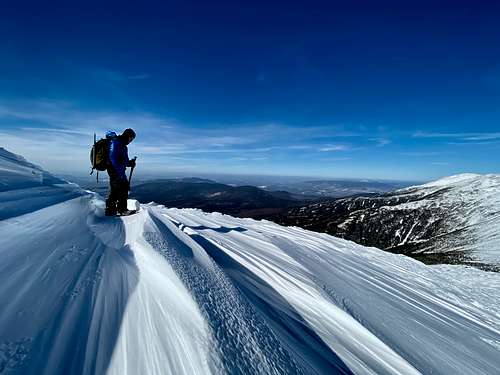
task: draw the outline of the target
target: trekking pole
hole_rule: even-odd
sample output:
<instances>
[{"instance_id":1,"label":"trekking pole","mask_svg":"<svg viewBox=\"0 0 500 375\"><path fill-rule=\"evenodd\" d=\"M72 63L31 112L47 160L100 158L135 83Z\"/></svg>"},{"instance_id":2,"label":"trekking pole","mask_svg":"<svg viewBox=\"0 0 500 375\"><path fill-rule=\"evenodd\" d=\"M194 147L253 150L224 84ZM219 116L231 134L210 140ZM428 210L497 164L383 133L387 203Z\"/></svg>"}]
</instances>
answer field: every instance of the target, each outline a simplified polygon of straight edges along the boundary
<instances>
[{"instance_id":1,"label":"trekking pole","mask_svg":"<svg viewBox=\"0 0 500 375\"><path fill-rule=\"evenodd\" d=\"M96 163L96 133L94 133L93 145L92 150L91 157L91 161L92 165L90 175L92 175L94 171Z\"/></svg>"},{"instance_id":2,"label":"trekking pole","mask_svg":"<svg viewBox=\"0 0 500 375\"><path fill-rule=\"evenodd\" d=\"M130 185L131 187L131 182L133 171L135 168L135 162L133 167L131 167L131 168L129 176L129 191L131 190ZM136 161L137 159L137 157L133 157L135 158L132 160Z\"/></svg>"}]
</instances>

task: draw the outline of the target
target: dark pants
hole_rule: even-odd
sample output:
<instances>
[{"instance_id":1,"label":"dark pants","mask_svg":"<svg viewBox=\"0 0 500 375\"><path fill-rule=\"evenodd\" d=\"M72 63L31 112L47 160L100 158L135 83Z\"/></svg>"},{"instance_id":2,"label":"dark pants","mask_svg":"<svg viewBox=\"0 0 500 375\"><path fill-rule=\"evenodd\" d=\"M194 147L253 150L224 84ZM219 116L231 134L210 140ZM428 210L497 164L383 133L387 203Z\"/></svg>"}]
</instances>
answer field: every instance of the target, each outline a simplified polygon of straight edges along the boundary
<instances>
[{"instance_id":1,"label":"dark pants","mask_svg":"<svg viewBox=\"0 0 500 375\"><path fill-rule=\"evenodd\" d=\"M107 172L108 172L110 183L110 189L108 197L106 201L106 212L109 214L116 214L116 212L122 212L127 210L128 188L128 181L120 178L113 168L108 168Z\"/></svg>"}]
</instances>

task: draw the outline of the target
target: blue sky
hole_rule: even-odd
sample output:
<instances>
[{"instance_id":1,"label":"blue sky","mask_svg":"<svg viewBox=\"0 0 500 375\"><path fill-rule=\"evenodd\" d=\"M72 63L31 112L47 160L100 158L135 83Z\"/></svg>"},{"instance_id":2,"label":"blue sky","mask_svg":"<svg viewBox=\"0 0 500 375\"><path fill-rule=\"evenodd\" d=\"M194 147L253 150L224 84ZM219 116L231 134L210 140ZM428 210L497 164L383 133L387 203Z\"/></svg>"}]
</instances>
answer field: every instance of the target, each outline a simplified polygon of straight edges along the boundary
<instances>
[{"instance_id":1,"label":"blue sky","mask_svg":"<svg viewBox=\"0 0 500 375\"><path fill-rule=\"evenodd\" d=\"M0 16L0 144L55 172L84 173L88 168L88 148L95 130L101 135L108 129L119 131L130 126L139 134L130 148L131 155L138 155L143 172L162 174L166 172L295 175L332 177L425 180L462 172L498 173L500 169L500 2L496 1L351 1L207 2L173 1L133 3L63 3L17 2L4 6Z\"/></svg>"}]
</instances>

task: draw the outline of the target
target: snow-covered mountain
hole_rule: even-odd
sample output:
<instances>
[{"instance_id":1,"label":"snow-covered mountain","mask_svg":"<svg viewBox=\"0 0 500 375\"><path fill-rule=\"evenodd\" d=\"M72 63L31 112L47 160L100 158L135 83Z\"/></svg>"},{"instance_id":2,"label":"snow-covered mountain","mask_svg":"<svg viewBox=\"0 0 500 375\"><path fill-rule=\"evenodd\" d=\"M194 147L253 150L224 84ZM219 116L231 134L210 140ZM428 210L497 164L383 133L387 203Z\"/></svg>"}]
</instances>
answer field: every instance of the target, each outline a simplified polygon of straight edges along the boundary
<instances>
[{"instance_id":1,"label":"snow-covered mountain","mask_svg":"<svg viewBox=\"0 0 500 375\"><path fill-rule=\"evenodd\" d=\"M121 218L108 218L103 215L104 201L99 195L56 180L27 184L40 169L3 151L0 157L1 182L5 188L0 193L0 211L4 218L0 223L0 374L349 374L495 374L500 366L500 275L462 266L428 266L408 257L361 246L349 241L297 228L190 209L170 209L154 204L142 205L139 214Z\"/></svg>"},{"instance_id":2,"label":"snow-covered mountain","mask_svg":"<svg viewBox=\"0 0 500 375\"><path fill-rule=\"evenodd\" d=\"M487 269L500 270L500 175L464 174L445 178L423 185L406 188L387 194L377 196L348 198L314 204L289 210L278 221L283 224L293 225L324 232L352 240L363 245L374 246L393 252L409 254L420 256L428 262L461 263L472 264Z\"/></svg>"}]
</instances>

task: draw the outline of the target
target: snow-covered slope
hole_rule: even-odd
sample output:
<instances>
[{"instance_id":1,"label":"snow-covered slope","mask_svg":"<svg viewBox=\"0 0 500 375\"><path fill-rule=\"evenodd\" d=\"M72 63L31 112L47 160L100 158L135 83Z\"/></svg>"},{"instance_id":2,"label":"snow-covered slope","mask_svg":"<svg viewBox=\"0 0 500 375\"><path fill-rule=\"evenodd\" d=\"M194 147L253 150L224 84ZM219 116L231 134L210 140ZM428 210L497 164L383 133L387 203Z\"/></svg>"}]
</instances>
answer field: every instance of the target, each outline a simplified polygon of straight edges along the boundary
<instances>
[{"instance_id":1,"label":"snow-covered slope","mask_svg":"<svg viewBox=\"0 0 500 375\"><path fill-rule=\"evenodd\" d=\"M462 174L445 178L426 184L407 188L378 196L347 198L329 202L323 202L292 209L279 220L283 224L291 224L353 240L358 243L369 246L375 246L392 252L409 254L430 263L455 263L470 264L484 269L500 271L500 175Z\"/></svg>"},{"instance_id":2,"label":"snow-covered slope","mask_svg":"<svg viewBox=\"0 0 500 375\"><path fill-rule=\"evenodd\" d=\"M26 206L19 215L11 212L0 224L0 374L17 374L350 374L494 374L500 366L500 275L459 266L430 267L404 256L391 254L326 235L270 223L193 210L168 209L154 204L143 205L139 214L122 218L103 217L104 202L100 196L74 188L74 196L40 207L31 207L31 199L17 200L17 205ZM15 184L7 181L13 189L0 193L1 204L10 199ZM45 187L54 195L67 193L58 186Z\"/></svg>"},{"instance_id":3,"label":"snow-covered slope","mask_svg":"<svg viewBox=\"0 0 500 375\"><path fill-rule=\"evenodd\" d=\"M465 252L471 258L483 263L496 265L500 266L500 175L492 174L487 175L469 174L462 174L445 178L423 185L397 191L403 195L416 195L422 198L416 201L400 205L400 209L414 210L425 209L436 214L429 221L443 220L443 229L446 234L442 240L438 240L427 249L423 248L423 251L446 251Z\"/></svg>"}]
</instances>

